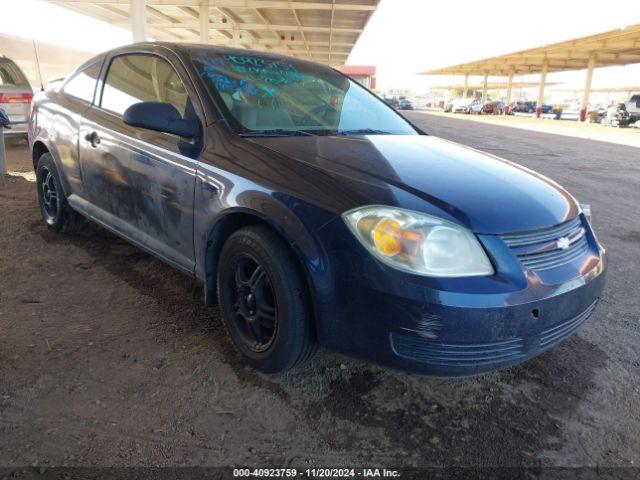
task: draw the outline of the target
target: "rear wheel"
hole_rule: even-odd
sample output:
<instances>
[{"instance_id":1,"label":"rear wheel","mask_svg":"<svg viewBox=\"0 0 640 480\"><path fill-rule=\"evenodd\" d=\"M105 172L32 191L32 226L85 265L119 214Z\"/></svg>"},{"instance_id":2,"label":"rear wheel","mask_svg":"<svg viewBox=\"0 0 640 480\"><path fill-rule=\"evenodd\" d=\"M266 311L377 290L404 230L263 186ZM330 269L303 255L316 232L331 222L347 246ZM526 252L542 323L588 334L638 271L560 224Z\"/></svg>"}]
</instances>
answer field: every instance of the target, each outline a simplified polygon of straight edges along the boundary
<instances>
[{"instance_id":1,"label":"rear wheel","mask_svg":"<svg viewBox=\"0 0 640 480\"><path fill-rule=\"evenodd\" d=\"M36 172L36 179L38 200L42 216L50 230L65 233L69 233L77 230L81 223L81 216L70 207L62 189L59 175L52 157L49 153L45 153L39 159Z\"/></svg>"},{"instance_id":2,"label":"rear wheel","mask_svg":"<svg viewBox=\"0 0 640 480\"><path fill-rule=\"evenodd\" d=\"M235 347L252 366L268 374L285 371L307 360L315 352L316 344L313 335L310 306L304 278L296 259L286 243L270 229L264 226L251 226L242 229L231 235L222 248L217 271L218 298L223 321Z\"/></svg>"}]
</instances>

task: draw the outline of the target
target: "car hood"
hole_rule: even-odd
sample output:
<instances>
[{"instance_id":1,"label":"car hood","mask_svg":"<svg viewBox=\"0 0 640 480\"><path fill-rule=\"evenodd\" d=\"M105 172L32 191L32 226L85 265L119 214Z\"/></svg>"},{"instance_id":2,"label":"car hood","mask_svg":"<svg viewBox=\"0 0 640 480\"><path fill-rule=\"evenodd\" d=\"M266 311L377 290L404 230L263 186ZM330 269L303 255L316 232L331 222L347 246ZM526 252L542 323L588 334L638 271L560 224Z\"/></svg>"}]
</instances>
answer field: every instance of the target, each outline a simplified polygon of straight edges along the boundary
<instances>
[{"instance_id":1,"label":"car hood","mask_svg":"<svg viewBox=\"0 0 640 480\"><path fill-rule=\"evenodd\" d=\"M490 234L525 231L556 225L577 215L578 208L573 198L561 187L544 176L506 160L432 136L371 135L343 137L328 136L306 137L274 137L252 138L252 141L295 160L323 170L337 178L372 186L367 202L398 206L440 215L463 225L478 233Z\"/></svg>"}]
</instances>

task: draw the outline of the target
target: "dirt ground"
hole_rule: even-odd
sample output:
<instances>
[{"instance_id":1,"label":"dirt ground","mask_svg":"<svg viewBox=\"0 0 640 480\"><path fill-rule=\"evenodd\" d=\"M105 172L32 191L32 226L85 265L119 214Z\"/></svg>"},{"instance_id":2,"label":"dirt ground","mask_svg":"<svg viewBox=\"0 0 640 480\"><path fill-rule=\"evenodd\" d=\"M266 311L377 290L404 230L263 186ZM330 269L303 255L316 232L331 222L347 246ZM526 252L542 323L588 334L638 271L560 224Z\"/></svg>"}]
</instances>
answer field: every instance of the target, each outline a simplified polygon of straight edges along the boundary
<instances>
[{"instance_id":1,"label":"dirt ground","mask_svg":"<svg viewBox=\"0 0 640 480\"><path fill-rule=\"evenodd\" d=\"M415 113L448 117L456 117L456 120L466 120L538 132L554 134L631 146L640 147L640 128L629 127L625 128L607 127L603 124L568 120L557 120L543 116L543 118L535 118L533 114L501 115L473 115L446 113L441 110L423 110Z\"/></svg>"},{"instance_id":2,"label":"dirt ground","mask_svg":"<svg viewBox=\"0 0 640 480\"><path fill-rule=\"evenodd\" d=\"M639 255L640 149L417 114L410 117L430 131L521 162L564 183L581 201L592 202L597 233L608 249L611 261L606 295L598 310L581 332L551 351L523 365L502 372L456 381L433 380L396 372L323 351L307 366L282 377L266 377L243 365L224 334L216 308L204 308L200 285L91 223L78 234L63 236L47 231L37 209L26 145L13 143L9 150L9 175L0 179L0 466L118 465L122 466L237 465L260 466L500 466L573 465L628 466L640 464Z\"/></svg>"}]
</instances>

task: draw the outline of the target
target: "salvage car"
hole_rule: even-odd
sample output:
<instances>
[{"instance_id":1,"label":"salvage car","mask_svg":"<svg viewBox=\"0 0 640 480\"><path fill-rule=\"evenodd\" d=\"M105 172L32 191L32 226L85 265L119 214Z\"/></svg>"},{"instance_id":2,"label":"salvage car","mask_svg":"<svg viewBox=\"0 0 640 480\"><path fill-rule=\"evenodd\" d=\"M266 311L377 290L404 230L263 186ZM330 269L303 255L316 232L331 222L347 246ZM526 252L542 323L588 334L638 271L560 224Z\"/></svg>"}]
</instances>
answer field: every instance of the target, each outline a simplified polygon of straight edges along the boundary
<instances>
[{"instance_id":1,"label":"salvage car","mask_svg":"<svg viewBox=\"0 0 640 480\"><path fill-rule=\"evenodd\" d=\"M636 122L640 119L640 94L635 94L630 97L629 101L625 105L625 109L629 114L631 123Z\"/></svg>"},{"instance_id":2,"label":"salvage car","mask_svg":"<svg viewBox=\"0 0 640 480\"><path fill-rule=\"evenodd\" d=\"M452 107L451 111L454 113L470 113L470 105L476 100L473 98L460 98L452 101Z\"/></svg>"},{"instance_id":3,"label":"salvage car","mask_svg":"<svg viewBox=\"0 0 640 480\"><path fill-rule=\"evenodd\" d=\"M498 101L488 101L483 105L482 113L498 115L503 113L504 108L504 102Z\"/></svg>"},{"instance_id":4,"label":"salvage car","mask_svg":"<svg viewBox=\"0 0 640 480\"><path fill-rule=\"evenodd\" d=\"M414 105L412 101L408 99L401 99L399 102L398 109L403 110L414 110Z\"/></svg>"},{"instance_id":5,"label":"salvage car","mask_svg":"<svg viewBox=\"0 0 640 480\"><path fill-rule=\"evenodd\" d=\"M33 97L33 91L25 74L14 61L4 56L0 56L0 106L7 114L11 122L11 129L6 131L4 135L18 136L25 137L27 133L27 126L31 101Z\"/></svg>"},{"instance_id":6,"label":"salvage car","mask_svg":"<svg viewBox=\"0 0 640 480\"><path fill-rule=\"evenodd\" d=\"M424 133L374 95L338 71L321 65L281 55L215 46L162 43L140 43L101 54L81 66L61 84L39 95L32 108L29 133L39 205L45 224L56 232L74 232L86 217L202 282L206 304L218 304L223 322L235 347L251 365L265 372L283 372L309 359L318 345L389 366L433 376L448 377L475 374L520 363L551 348L577 331L594 311L604 289L606 256L591 227L590 212L554 181L516 164Z\"/></svg>"},{"instance_id":7,"label":"salvage car","mask_svg":"<svg viewBox=\"0 0 640 480\"><path fill-rule=\"evenodd\" d=\"M467 112L465 113L472 114L482 114L484 106L484 101L480 98L475 98L470 104Z\"/></svg>"}]
</instances>

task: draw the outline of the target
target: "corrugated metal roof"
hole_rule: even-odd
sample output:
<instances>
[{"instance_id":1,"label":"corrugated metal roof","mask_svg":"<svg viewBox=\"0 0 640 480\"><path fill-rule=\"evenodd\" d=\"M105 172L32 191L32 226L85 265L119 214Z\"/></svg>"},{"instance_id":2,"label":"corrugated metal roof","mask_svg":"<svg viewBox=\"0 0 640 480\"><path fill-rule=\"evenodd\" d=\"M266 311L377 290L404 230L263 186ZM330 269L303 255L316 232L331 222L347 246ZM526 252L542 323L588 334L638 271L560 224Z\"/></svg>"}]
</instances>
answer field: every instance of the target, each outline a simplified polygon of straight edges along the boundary
<instances>
[{"instance_id":1,"label":"corrugated metal roof","mask_svg":"<svg viewBox=\"0 0 640 480\"><path fill-rule=\"evenodd\" d=\"M467 74L472 75L501 75L538 73L542 71L545 61L549 72L577 70L588 68L589 60L593 59L595 67L619 66L636 63L640 63L640 23L607 32L512 53L443 68L423 72L424 75L438 74L451 75Z\"/></svg>"},{"instance_id":2,"label":"corrugated metal roof","mask_svg":"<svg viewBox=\"0 0 640 480\"><path fill-rule=\"evenodd\" d=\"M209 0L209 35L211 44L230 45L238 44L249 49L272 51L335 66L343 65L377 7L380 0ZM200 40L199 8L202 0L147 0L146 5L148 35L157 40L194 43ZM48 0L56 4L119 26L130 27L130 0Z\"/></svg>"}]
</instances>

